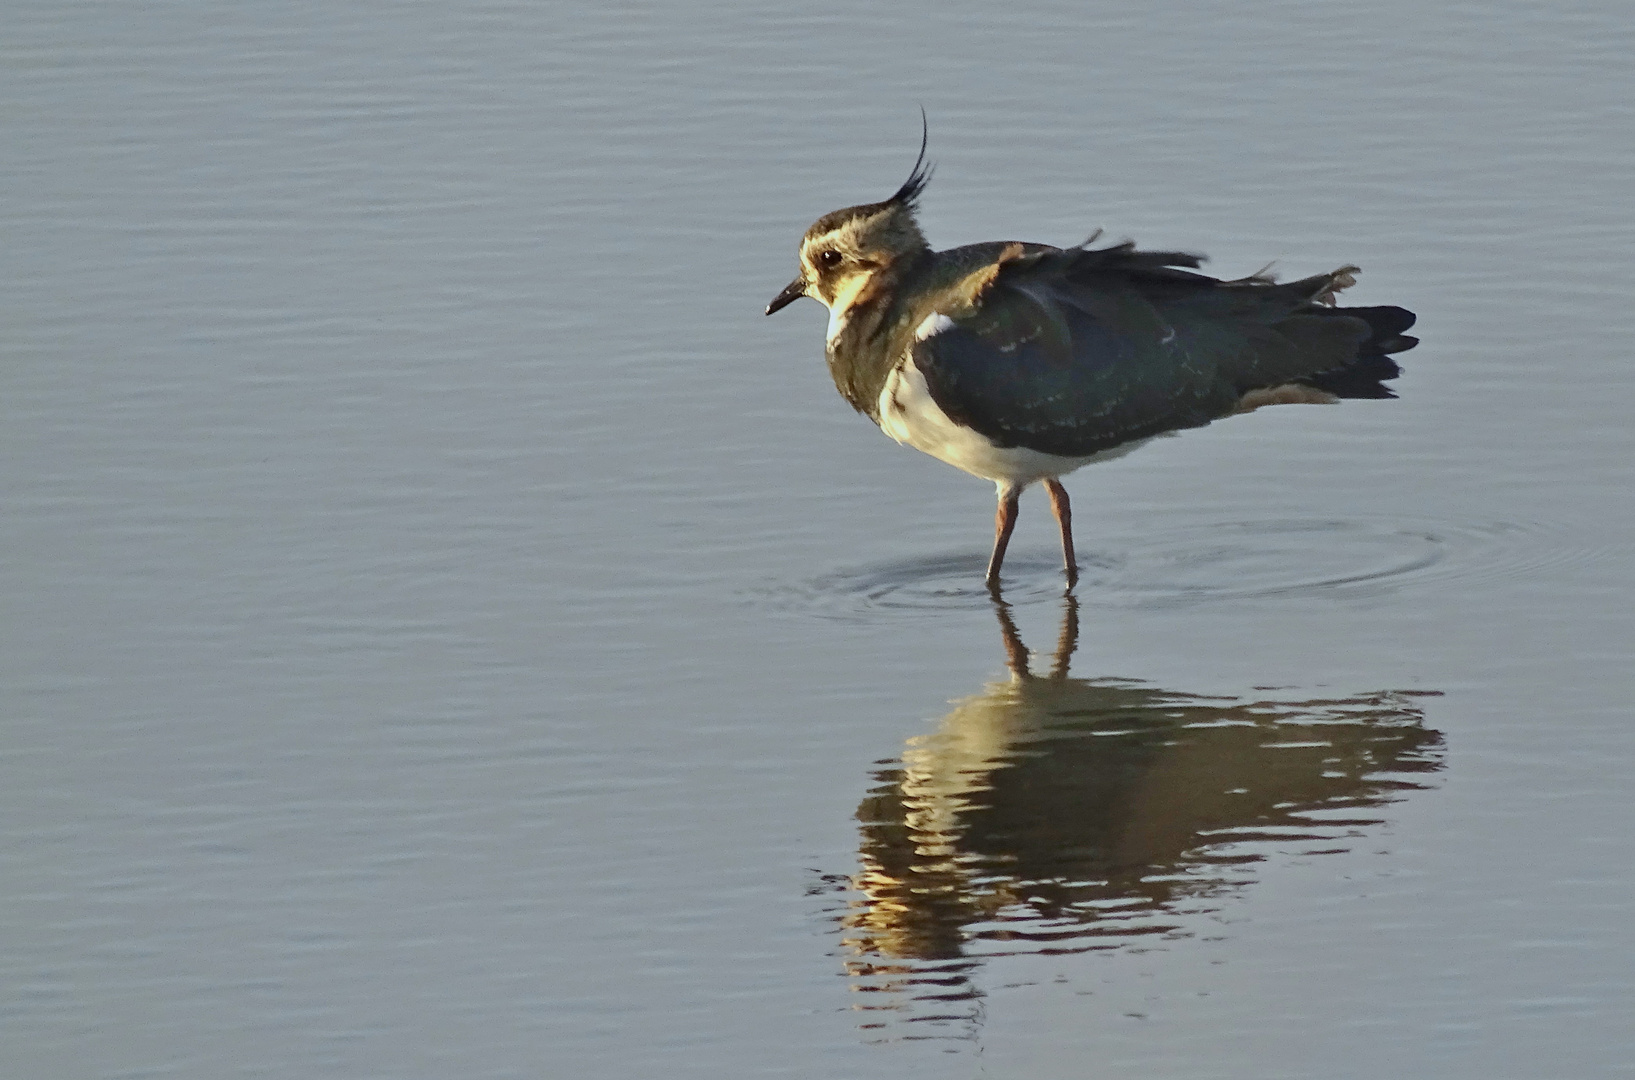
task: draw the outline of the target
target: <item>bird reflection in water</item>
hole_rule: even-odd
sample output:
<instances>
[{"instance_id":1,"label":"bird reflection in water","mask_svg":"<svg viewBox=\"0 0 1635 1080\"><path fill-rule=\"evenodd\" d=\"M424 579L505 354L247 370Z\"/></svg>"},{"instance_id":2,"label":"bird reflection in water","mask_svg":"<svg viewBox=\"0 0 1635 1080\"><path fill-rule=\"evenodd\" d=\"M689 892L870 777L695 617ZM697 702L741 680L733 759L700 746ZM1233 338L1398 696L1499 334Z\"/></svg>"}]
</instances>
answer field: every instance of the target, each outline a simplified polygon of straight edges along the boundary
<instances>
[{"instance_id":1,"label":"bird reflection in water","mask_svg":"<svg viewBox=\"0 0 1635 1080\"><path fill-rule=\"evenodd\" d=\"M1007 606L996 604L1011 677L955 704L934 732L909 739L900 763L881 771L859 809L861 870L828 882L845 900L835 915L842 928L843 954L868 1028L885 1028L895 1019L970 1028L980 1013L981 994L972 977L985 958L1023 953L1054 954L1107 950L1193 935L1198 921L1256 878L1256 864L1272 856L1343 852L1382 818L1377 808L1428 786L1426 774L1441 768L1442 736L1423 726L1412 692L1384 692L1343 699L1259 700L1191 695L1127 680L1070 678L1067 670L1077 639L1077 605L1069 595L1049 675L1035 675Z\"/></svg>"}]
</instances>

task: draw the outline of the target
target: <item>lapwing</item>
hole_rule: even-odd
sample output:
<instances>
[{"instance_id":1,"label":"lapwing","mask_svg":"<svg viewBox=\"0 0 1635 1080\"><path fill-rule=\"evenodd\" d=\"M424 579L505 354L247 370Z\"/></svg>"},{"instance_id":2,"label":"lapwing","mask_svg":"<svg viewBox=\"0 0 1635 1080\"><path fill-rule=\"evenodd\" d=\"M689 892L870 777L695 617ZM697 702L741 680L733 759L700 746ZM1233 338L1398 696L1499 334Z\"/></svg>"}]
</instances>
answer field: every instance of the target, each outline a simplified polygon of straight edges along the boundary
<instances>
[{"instance_id":1,"label":"lapwing","mask_svg":"<svg viewBox=\"0 0 1635 1080\"><path fill-rule=\"evenodd\" d=\"M997 485L998 510L986 582L995 591L1023 489L1043 481L1058 522L1068 587L1077 582L1069 497L1059 478L1089 463L1124 455L1153 438L1275 403L1331 403L1343 397L1395 397L1383 383L1401 373L1391 355L1414 347L1414 314L1398 306L1338 308L1335 296L1355 282L1355 265L1282 285L1266 272L1224 281L1197 272L1202 256L1140 249L1129 241L1096 248L1100 232L1076 247L993 241L934 252L917 224L917 207L931 174L922 148L908 179L888 199L826 213L806 231L799 248L800 273L765 309L769 316L805 296L828 307L827 364L839 394L892 438Z\"/></svg>"}]
</instances>

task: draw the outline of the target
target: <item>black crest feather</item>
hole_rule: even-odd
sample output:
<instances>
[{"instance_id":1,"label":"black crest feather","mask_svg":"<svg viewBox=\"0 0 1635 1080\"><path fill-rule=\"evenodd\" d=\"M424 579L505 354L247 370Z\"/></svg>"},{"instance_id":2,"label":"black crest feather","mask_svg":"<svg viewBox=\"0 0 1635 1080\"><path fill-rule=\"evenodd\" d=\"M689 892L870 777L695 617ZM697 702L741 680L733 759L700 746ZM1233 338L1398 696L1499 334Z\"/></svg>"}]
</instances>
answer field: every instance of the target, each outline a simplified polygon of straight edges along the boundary
<instances>
[{"instance_id":1,"label":"black crest feather","mask_svg":"<svg viewBox=\"0 0 1635 1080\"><path fill-rule=\"evenodd\" d=\"M932 175L934 168L926 164L925 157L928 144L928 123L925 111L922 105L922 142L916 162L908 178L902 185L886 202L904 206L912 210L916 208L920 196Z\"/></svg>"}]
</instances>

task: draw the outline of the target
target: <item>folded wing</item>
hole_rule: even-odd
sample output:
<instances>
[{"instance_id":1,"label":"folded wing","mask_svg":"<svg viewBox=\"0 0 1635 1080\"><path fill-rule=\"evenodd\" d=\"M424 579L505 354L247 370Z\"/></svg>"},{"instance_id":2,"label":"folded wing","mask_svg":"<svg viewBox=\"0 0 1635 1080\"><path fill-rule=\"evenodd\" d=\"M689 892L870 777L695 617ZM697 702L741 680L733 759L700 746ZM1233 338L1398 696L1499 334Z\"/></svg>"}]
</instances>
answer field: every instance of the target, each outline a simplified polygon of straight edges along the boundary
<instances>
[{"instance_id":1,"label":"folded wing","mask_svg":"<svg viewBox=\"0 0 1635 1080\"><path fill-rule=\"evenodd\" d=\"M1352 283L1355 267L1282 285L1261 277L1225 282L1195 272L1198 257L1178 253L1140 252L1125 244L1107 248L1038 251L1003 263L977 302L952 315L940 331L914 343L911 353L937 405L953 419L1003 446L1018 446L1062 456L1086 456L1168 431L1198 426L1234 412L1249 391L1298 383L1345 396L1392 396L1380 383L1400 372L1386 354L1412 348L1412 313L1393 307L1344 309L1328 306L1334 293Z\"/></svg>"}]
</instances>

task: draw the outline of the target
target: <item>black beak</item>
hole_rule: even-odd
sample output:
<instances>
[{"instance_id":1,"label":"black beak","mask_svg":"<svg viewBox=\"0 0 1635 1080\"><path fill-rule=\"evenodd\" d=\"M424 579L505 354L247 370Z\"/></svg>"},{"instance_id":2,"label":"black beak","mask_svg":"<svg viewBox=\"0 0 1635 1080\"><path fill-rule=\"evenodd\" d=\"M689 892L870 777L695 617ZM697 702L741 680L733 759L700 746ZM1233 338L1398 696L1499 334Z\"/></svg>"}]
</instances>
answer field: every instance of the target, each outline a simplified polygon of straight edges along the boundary
<instances>
[{"instance_id":1,"label":"black beak","mask_svg":"<svg viewBox=\"0 0 1635 1080\"><path fill-rule=\"evenodd\" d=\"M806 294L806 282L804 277L798 277L782 290L767 306L765 314L770 315L780 310Z\"/></svg>"}]
</instances>

